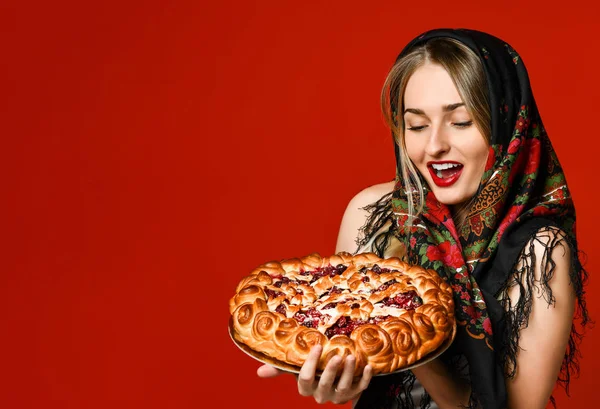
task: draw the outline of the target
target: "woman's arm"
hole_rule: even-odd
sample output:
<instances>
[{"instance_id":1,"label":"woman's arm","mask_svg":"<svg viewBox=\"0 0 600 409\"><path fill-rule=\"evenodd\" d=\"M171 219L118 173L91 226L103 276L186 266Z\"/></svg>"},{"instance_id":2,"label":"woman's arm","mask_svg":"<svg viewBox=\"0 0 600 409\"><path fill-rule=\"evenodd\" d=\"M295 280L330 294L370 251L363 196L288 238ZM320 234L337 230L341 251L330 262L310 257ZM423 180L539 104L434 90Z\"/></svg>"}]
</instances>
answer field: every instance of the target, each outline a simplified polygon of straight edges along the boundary
<instances>
[{"instance_id":1,"label":"woman's arm","mask_svg":"<svg viewBox=\"0 0 600 409\"><path fill-rule=\"evenodd\" d=\"M507 380L509 409L533 408L545 408L556 382L566 350L572 326L576 295L570 281L571 251L563 233L558 229L554 228L537 234L532 242L535 257L534 272L534 282L531 311L527 327L520 330L516 372L514 378ZM549 304L548 294L542 291L541 277L546 261L546 257L550 257L555 266L554 272L548 284L555 302ZM512 305L516 304L520 296L519 286L513 286L508 292ZM545 250L551 242L556 242L549 254L545 255ZM516 269L522 268L521 263Z\"/></svg>"},{"instance_id":2,"label":"woman's arm","mask_svg":"<svg viewBox=\"0 0 600 409\"><path fill-rule=\"evenodd\" d=\"M435 359L430 362L412 369L412 371L427 392L440 409L452 408L467 407L470 398L471 390L470 386L462 379L451 372L445 363L439 359Z\"/></svg>"}]
</instances>

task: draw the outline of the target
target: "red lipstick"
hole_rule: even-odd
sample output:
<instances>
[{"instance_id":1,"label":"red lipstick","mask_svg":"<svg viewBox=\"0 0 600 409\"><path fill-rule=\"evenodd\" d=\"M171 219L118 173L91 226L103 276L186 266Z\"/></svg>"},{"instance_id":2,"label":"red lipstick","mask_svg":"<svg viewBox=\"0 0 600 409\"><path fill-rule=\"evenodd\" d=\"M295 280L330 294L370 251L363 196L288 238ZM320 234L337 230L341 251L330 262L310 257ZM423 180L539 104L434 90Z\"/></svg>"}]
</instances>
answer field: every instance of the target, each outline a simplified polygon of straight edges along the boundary
<instances>
[{"instance_id":1,"label":"red lipstick","mask_svg":"<svg viewBox=\"0 0 600 409\"><path fill-rule=\"evenodd\" d=\"M446 187L450 186L456 182L459 178L462 172L463 166L457 162L446 161L442 162L428 162L427 166L434 183L440 187ZM461 166L452 168L452 174L447 177L438 177L437 171L433 168L432 164L457 164Z\"/></svg>"}]
</instances>

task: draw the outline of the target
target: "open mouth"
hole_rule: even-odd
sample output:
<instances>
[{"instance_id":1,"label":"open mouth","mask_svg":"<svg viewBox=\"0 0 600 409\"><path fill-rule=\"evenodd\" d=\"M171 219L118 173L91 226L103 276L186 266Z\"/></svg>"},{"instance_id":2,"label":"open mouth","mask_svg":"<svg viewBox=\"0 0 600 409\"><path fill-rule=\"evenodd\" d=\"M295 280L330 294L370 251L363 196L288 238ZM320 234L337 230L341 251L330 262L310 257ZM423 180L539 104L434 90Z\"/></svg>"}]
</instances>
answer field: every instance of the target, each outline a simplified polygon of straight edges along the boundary
<instances>
[{"instance_id":1,"label":"open mouth","mask_svg":"<svg viewBox=\"0 0 600 409\"><path fill-rule=\"evenodd\" d=\"M427 166L430 173L435 184L440 187L445 187L449 186L453 184L457 181L461 174L463 169L463 164L455 163L447 164L437 165L429 164Z\"/></svg>"}]
</instances>

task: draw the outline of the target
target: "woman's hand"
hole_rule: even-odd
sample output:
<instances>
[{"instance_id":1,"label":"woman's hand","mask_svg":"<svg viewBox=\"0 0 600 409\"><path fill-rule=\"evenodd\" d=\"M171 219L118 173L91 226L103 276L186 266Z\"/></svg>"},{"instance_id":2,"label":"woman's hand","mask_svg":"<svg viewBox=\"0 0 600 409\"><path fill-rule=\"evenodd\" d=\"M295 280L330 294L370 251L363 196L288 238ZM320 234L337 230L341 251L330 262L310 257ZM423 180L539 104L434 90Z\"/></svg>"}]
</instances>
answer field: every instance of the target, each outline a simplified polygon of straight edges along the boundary
<instances>
[{"instance_id":1,"label":"woman's hand","mask_svg":"<svg viewBox=\"0 0 600 409\"><path fill-rule=\"evenodd\" d=\"M363 390L367 388L372 376L372 372L371 367L367 365L360 380L354 383L355 358L351 355L346 357L343 363L343 370L336 384L336 376L341 368L343 359L339 356L334 356L327 364L319 378L316 378L316 370L322 350L321 345L316 345L311 350L307 359L302 367L298 377L298 389L300 394L304 396L313 396L317 403L325 403L330 401L336 404L342 404L359 397Z\"/></svg>"},{"instance_id":2,"label":"woman's hand","mask_svg":"<svg viewBox=\"0 0 600 409\"><path fill-rule=\"evenodd\" d=\"M266 364L261 366L257 369L257 375L262 378L268 378L277 376L282 374L285 373L272 366Z\"/></svg>"},{"instance_id":3,"label":"woman's hand","mask_svg":"<svg viewBox=\"0 0 600 409\"><path fill-rule=\"evenodd\" d=\"M313 396L317 403L322 403L331 402L337 404L342 404L359 397L363 390L367 388L372 376L372 371L371 367L367 365L364 370L361 378L356 382L354 382L355 359L352 355L346 357L345 361L339 356L333 357L328 363L320 376L316 376L317 366L321 355L322 349L322 345L316 345L311 350L297 377L299 395L306 396ZM258 376L266 378L281 375L282 371L268 365L263 365L257 369ZM336 383L336 376L341 369L341 374Z\"/></svg>"}]
</instances>

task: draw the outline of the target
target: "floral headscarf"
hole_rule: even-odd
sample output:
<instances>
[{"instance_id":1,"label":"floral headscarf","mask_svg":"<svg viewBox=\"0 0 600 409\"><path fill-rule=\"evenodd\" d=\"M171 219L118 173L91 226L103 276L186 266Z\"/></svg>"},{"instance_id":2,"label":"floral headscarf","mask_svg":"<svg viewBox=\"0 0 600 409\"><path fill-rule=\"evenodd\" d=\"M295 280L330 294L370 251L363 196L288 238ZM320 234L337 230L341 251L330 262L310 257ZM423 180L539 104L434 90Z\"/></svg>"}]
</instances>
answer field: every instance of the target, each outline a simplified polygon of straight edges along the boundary
<instances>
[{"instance_id":1,"label":"floral headscarf","mask_svg":"<svg viewBox=\"0 0 600 409\"><path fill-rule=\"evenodd\" d=\"M456 362L455 357L462 356L468 361L472 390L471 406L479 402L484 409L505 408L507 403L505 377L515 375L519 332L527 323L532 301L531 282L534 260L532 237L554 237L549 230L559 228L567 237L560 235L551 242L544 242L547 256L562 238L571 246L573 258L570 275L578 300L577 315L584 326L588 320L583 288L587 275L580 262L575 233L575 211L563 171L542 123L532 92L526 68L517 52L507 43L486 33L464 29L438 29L424 33L410 42L401 53L399 58L414 48L438 37L448 37L459 41L474 51L480 58L486 75L491 116L491 140L487 164L479 187L462 228L458 232L448 207L438 201L421 176L421 181L425 189L424 210L409 228L405 229L408 209L407 186L397 176L394 192L368 207L372 214L363 228L364 236L358 244L365 244L375 236L373 250L382 255L392 235L406 242L407 261L436 270L452 285L458 326L456 340L444 358L448 362ZM404 407L414 407L408 395L414 378L405 373L401 380L388 377L376 378L359 402L359 407L389 407L392 399ZM577 368L576 349L580 335L574 325L559 380L567 387L572 369ZM554 268L550 257L543 257L542 288L549 303L554 302L548 283L552 277ZM515 285L521 286L521 296L514 306L506 294L506 289ZM395 143L398 175L400 171L399 147ZM377 233L386 223L392 226L384 234ZM513 269L519 263L524 267L517 272ZM429 399L424 399L421 407L427 407Z\"/></svg>"}]
</instances>

